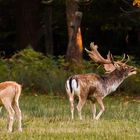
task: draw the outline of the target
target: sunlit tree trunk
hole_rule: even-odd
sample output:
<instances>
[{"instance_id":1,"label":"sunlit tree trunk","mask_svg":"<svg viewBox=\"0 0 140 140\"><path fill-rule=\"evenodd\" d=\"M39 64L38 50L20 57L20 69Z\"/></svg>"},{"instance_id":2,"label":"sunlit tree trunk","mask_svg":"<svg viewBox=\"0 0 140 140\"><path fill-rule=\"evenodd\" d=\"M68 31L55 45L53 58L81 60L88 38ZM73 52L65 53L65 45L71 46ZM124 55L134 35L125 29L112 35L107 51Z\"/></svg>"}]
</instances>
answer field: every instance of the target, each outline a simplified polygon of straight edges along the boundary
<instances>
[{"instance_id":1,"label":"sunlit tree trunk","mask_svg":"<svg viewBox=\"0 0 140 140\"><path fill-rule=\"evenodd\" d=\"M66 10L67 18L68 34L68 39L69 37L68 45L67 49L66 58L68 61L72 61L80 63L82 62L82 50L83 52L82 38L80 26L82 17L82 13L78 11L78 3L74 0L66 0Z\"/></svg>"}]
</instances>

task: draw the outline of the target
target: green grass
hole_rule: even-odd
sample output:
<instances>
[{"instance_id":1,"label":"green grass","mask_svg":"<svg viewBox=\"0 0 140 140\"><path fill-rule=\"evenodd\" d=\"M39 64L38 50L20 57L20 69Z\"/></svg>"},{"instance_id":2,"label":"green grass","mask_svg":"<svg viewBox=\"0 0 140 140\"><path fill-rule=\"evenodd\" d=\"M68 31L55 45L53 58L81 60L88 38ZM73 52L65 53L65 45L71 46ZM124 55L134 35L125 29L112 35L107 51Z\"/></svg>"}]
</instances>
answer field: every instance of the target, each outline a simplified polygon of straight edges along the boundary
<instances>
[{"instance_id":1,"label":"green grass","mask_svg":"<svg viewBox=\"0 0 140 140\"><path fill-rule=\"evenodd\" d=\"M72 121L70 118L70 114L69 105L68 99L60 97L55 97L42 95L38 96L25 96L25 95L20 98L20 106L22 111L23 117L23 132L19 133L17 130L17 124L14 125L14 132L10 133L7 133L6 128L7 119L6 118L6 113L4 108L0 114L0 140L140 140L140 105L139 101L131 100L130 98L129 102L125 101L123 97L106 97L104 101L105 106L106 110L101 117L99 121L92 120L92 116L89 102L87 102L82 111L83 117L82 121L79 120L76 109L75 112L75 120Z\"/></svg>"}]
</instances>

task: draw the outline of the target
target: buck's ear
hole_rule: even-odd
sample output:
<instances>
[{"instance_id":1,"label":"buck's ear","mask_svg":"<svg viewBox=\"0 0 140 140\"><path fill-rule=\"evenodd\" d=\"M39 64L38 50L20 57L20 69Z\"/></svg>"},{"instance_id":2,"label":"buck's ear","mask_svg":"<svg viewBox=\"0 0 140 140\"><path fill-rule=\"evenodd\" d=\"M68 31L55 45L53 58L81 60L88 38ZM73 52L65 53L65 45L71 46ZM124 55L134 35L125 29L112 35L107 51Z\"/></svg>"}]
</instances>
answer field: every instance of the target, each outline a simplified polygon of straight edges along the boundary
<instances>
[{"instance_id":1,"label":"buck's ear","mask_svg":"<svg viewBox=\"0 0 140 140\"><path fill-rule=\"evenodd\" d=\"M115 64L114 62L114 65L116 69L121 70L122 69L122 65L121 64L116 62Z\"/></svg>"},{"instance_id":2,"label":"buck's ear","mask_svg":"<svg viewBox=\"0 0 140 140\"><path fill-rule=\"evenodd\" d=\"M114 65L112 63L110 64L103 64L104 68L106 72L106 73L110 73L116 69Z\"/></svg>"},{"instance_id":3,"label":"buck's ear","mask_svg":"<svg viewBox=\"0 0 140 140\"><path fill-rule=\"evenodd\" d=\"M107 55L107 59L110 60L113 65L114 65L115 62L114 61L113 56L110 51L109 51Z\"/></svg>"}]
</instances>

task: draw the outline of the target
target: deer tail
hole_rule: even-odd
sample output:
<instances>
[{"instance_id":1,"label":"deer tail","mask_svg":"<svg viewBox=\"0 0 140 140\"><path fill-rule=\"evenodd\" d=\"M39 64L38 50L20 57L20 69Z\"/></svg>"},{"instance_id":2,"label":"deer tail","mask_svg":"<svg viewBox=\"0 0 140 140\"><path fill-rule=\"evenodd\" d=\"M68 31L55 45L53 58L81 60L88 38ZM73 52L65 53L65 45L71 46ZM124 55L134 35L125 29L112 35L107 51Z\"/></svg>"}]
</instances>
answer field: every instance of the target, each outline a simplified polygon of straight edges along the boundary
<instances>
[{"instance_id":1,"label":"deer tail","mask_svg":"<svg viewBox=\"0 0 140 140\"><path fill-rule=\"evenodd\" d=\"M78 79L74 77L70 77L67 81L66 83L66 87L67 91L69 91L71 94L78 89L79 85L78 83Z\"/></svg>"}]
</instances>

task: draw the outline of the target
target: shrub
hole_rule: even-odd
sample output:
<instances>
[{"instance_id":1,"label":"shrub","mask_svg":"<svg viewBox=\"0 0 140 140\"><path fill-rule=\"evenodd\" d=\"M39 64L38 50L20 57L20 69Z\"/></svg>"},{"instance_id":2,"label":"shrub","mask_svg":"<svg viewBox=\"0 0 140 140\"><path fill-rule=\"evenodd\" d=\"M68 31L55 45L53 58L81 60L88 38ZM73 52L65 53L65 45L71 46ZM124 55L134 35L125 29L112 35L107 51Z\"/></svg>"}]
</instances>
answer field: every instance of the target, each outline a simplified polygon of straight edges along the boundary
<instances>
[{"instance_id":1,"label":"shrub","mask_svg":"<svg viewBox=\"0 0 140 140\"><path fill-rule=\"evenodd\" d=\"M73 65L66 62L64 56L53 57L51 56L44 56L42 53L36 52L31 48L27 48L19 52L14 55L9 59L5 59L1 58L0 61L0 80L1 82L7 80L14 80L18 82L23 85L23 89L31 92L32 93L41 93L50 94L61 95L65 93L65 82L67 78L71 75L79 73L89 73L93 72L101 74L105 73L104 72L101 66L97 69L98 65L90 61L83 61L83 65L79 65L79 66L73 64ZM140 74L138 71L138 74L129 78L120 86L119 91L124 91L128 92L132 94L138 94L140 90ZM137 65L139 72L140 70L140 69ZM135 63L132 64L135 65Z\"/></svg>"}]
</instances>

